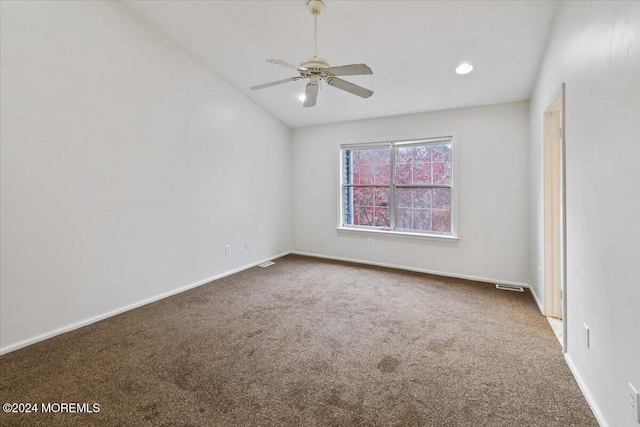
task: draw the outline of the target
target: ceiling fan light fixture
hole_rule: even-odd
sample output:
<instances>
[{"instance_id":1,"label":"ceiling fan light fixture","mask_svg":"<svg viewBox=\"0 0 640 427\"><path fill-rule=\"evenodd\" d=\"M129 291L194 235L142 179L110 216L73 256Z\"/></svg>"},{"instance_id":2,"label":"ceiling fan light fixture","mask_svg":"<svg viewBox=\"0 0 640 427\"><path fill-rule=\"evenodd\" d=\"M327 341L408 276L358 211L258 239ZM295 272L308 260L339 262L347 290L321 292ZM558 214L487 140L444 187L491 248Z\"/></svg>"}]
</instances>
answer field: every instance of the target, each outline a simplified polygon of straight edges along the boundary
<instances>
[{"instance_id":1,"label":"ceiling fan light fixture","mask_svg":"<svg viewBox=\"0 0 640 427\"><path fill-rule=\"evenodd\" d=\"M306 99L306 95L304 93L300 95L299 94L298 98L300 102L304 102Z\"/></svg>"},{"instance_id":2,"label":"ceiling fan light fixture","mask_svg":"<svg viewBox=\"0 0 640 427\"><path fill-rule=\"evenodd\" d=\"M460 75L464 75L469 73L473 70L473 66L471 64L467 63L463 63L459 65L458 65L455 71L456 71L456 73Z\"/></svg>"}]
</instances>

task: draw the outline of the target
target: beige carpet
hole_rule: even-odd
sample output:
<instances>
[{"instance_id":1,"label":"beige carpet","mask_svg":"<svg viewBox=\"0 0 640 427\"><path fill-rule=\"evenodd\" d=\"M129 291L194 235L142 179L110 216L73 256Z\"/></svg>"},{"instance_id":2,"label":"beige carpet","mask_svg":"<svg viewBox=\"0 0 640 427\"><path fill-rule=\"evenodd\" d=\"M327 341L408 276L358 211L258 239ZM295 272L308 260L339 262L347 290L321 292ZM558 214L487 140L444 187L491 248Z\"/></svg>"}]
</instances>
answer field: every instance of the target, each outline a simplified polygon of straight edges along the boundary
<instances>
[{"instance_id":1,"label":"beige carpet","mask_svg":"<svg viewBox=\"0 0 640 427\"><path fill-rule=\"evenodd\" d=\"M530 294L501 291L488 284L288 255L269 268L255 268L0 357L0 402L98 402L101 409L98 414L0 414L0 424L5 425L250 426L255 425L322 426L598 426L563 359L560 346L545 317L541 316Z\"/></svg>"}]
</instances>

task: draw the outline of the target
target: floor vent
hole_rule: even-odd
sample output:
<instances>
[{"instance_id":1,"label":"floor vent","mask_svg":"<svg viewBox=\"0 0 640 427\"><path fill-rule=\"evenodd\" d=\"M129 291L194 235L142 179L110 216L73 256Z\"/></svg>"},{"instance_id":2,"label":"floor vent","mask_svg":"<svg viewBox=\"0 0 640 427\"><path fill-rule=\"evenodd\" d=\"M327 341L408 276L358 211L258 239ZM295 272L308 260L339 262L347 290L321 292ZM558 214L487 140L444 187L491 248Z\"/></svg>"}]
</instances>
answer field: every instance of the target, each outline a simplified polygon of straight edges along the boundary
<instances>
[{"instance_id":1,"label":"floor vent","mask_svg":"<svg viewBox=\"0 0 640 427\"><path fill-rule=\"evenodd\" d=\"M264 267L262 268L268 267L275 264L275 262L269 261L267 262L265 262L261 264L259 264L259 267Z\"/></svg>"},{"instance_id":2,"label":"floor vent","mask_svg":"<svg viewBox=\"0 0 640 427\"><path fill-rule=\"evenodd\" d=\"M524 292L524 291L523 287L519 286L512 285L496 284L496 288L502 290L513 291L520 292Z\"/></svg>"}]
</instances>

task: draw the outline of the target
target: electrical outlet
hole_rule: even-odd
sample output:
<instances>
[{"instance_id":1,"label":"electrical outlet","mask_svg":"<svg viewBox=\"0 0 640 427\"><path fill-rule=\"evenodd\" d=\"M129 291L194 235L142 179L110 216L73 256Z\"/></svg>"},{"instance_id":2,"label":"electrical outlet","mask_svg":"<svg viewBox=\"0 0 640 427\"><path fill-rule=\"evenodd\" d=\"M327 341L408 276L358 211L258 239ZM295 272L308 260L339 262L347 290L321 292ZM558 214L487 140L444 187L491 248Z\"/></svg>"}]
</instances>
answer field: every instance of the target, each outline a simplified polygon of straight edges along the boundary
<instances>
[{"instance_id":1,"label":"electrical outlet","mask_svg":"<svg viewBox=\"0 0 640 427\"><path fill-rule=\"evenodd\" d=\"M629 394L630 402L630 408L634 417L636 423L640 424L640 414L639 410L640 402L640 396L638 392L631 383L628 383L629 388L630 392Z\"/></svg>"},{"instance_id":2,"label":"electrical outlet","mask_svg":"<svg viewBox=\"0 0 640 427\"><path fill-rule=\"evenodd\" d=\"M372 245L373 247L373 238L368 238L367 245L371 247Z\"/></svg>"},{"instance_id":3,"label":"electrical outlet","mask_svg":"<svg viewBox=\"0 0 640 427\"><path fill-rule=\"evenodd\" d=\"M231 245L226 245L225 248L225 253L226 255L230 255L231 253Z\"/></svg>"},{"instance_id":4,"label":"electrical outlet","mask_svg":"<svg viewBox=\"0 0 640 427\"><path fill-rule=\"evenodd\" d=\"M245 241L245 249L248 250L250 249L250 243L249 241Z\"/></svg>"},{"instance_id":5,"label":"electrical outlet","mask_svg":"<svg viewBox=\"0 0 640 427\"><path fill-rule=\"evenodd\" d=\"M583 341L584 345L588 348L590 347L590 331L589 327L585 324L583 322Z\"/></svg>"}]
</instances>

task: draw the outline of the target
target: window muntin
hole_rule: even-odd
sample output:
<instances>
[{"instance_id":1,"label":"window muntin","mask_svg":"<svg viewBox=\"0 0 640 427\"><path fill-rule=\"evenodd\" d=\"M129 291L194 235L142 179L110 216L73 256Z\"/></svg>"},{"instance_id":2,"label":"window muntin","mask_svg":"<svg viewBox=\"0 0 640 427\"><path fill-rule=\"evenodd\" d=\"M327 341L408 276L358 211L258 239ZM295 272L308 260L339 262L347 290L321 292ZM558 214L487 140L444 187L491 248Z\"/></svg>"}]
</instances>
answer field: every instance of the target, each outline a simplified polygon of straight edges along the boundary
<instances>
[{"instance_id":1,"label":"window muntin","mask_svg":"<svg viewBox=\"0 0 640 427\"><path fill-rule=\"evenodd\" d=\"M452 137L425 140L342 146L342 183L341 194L342 216L341 227L370 229L453 236L452 211Z\"/></svg>"}]
</instances>

